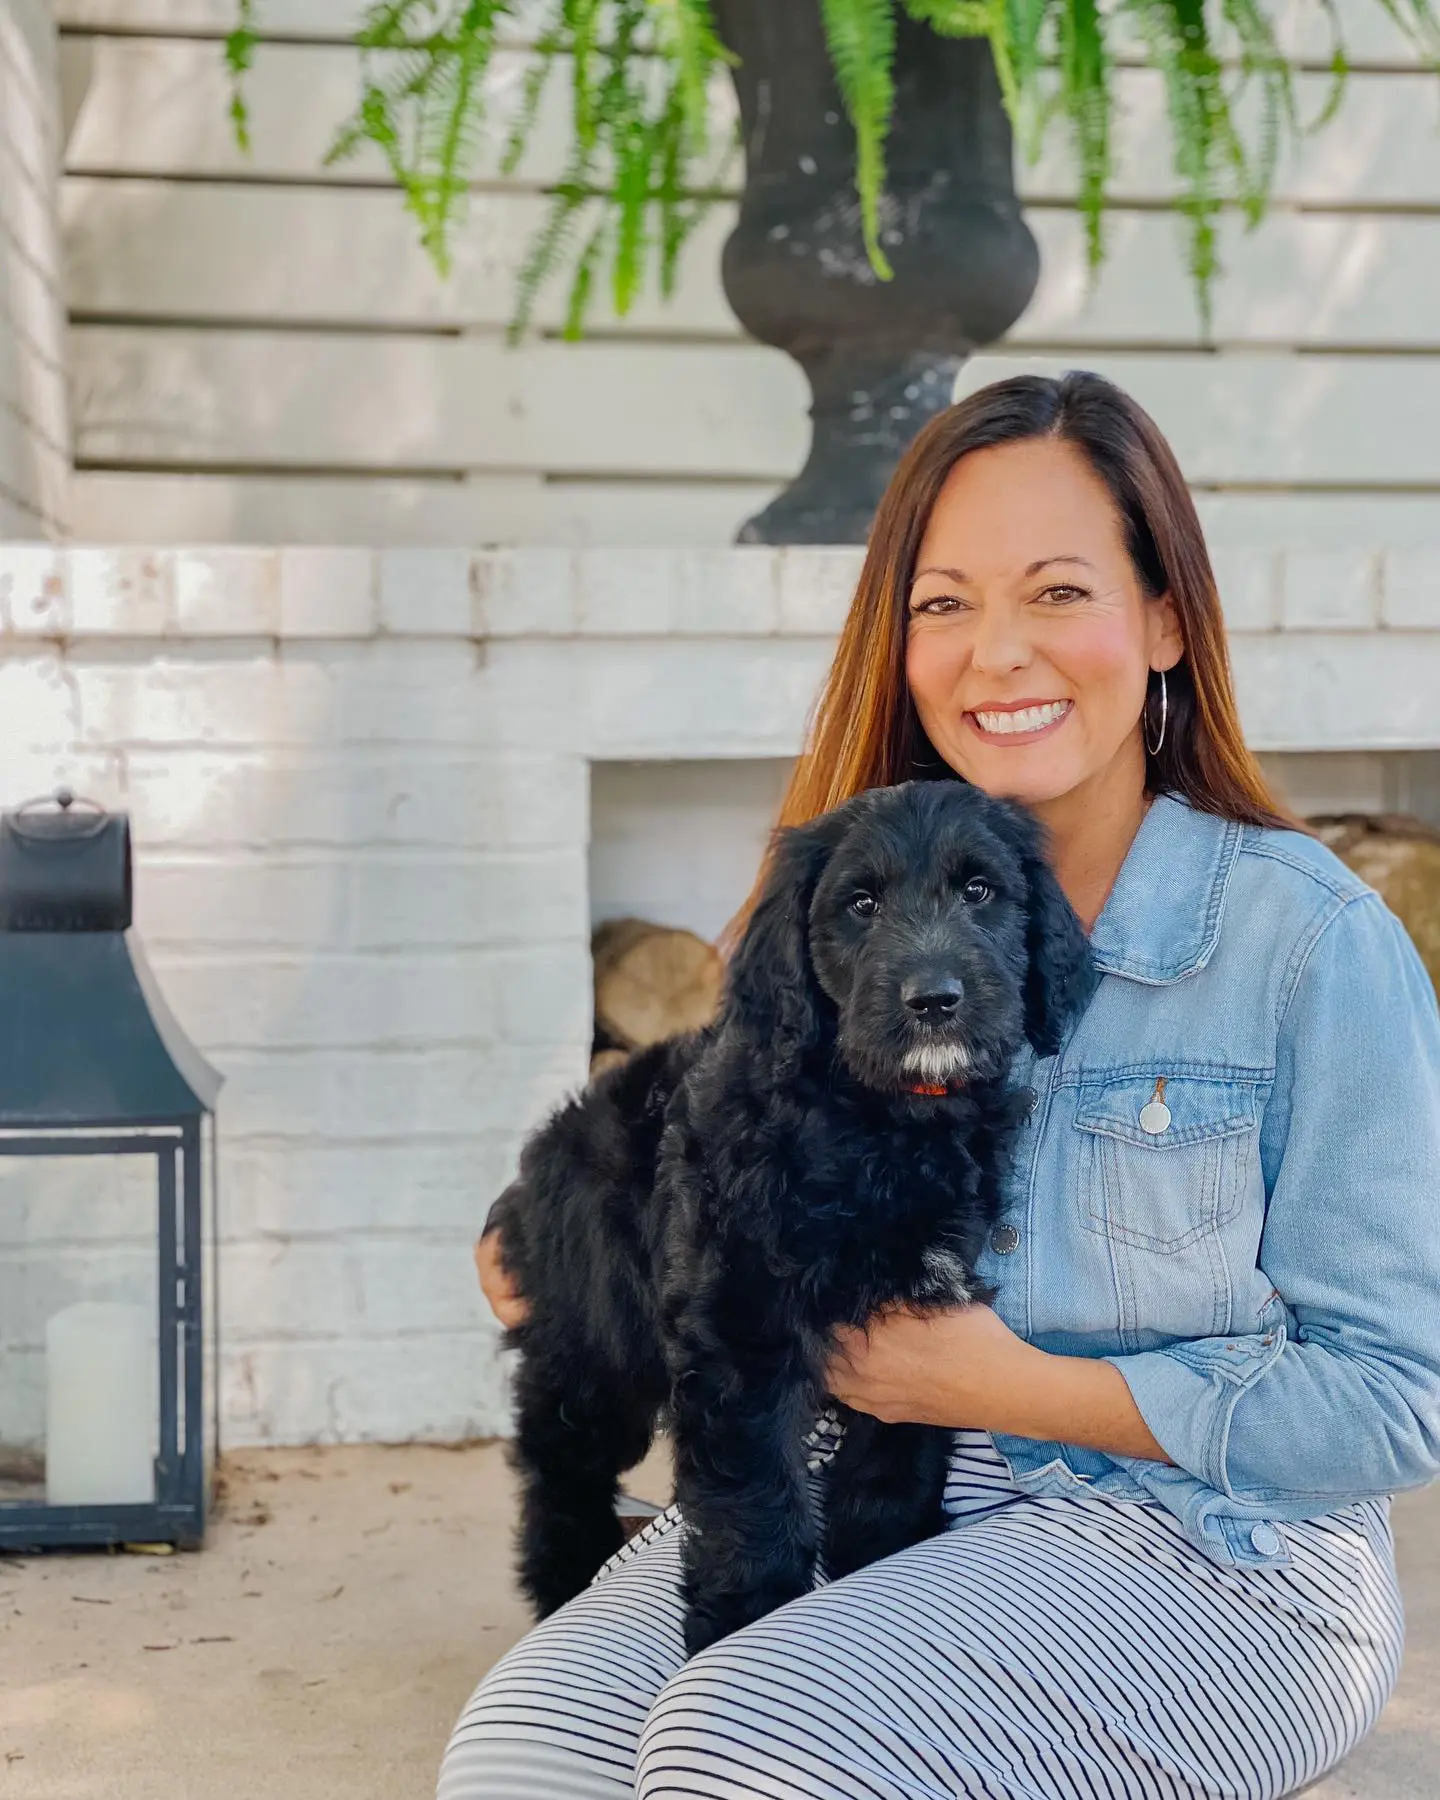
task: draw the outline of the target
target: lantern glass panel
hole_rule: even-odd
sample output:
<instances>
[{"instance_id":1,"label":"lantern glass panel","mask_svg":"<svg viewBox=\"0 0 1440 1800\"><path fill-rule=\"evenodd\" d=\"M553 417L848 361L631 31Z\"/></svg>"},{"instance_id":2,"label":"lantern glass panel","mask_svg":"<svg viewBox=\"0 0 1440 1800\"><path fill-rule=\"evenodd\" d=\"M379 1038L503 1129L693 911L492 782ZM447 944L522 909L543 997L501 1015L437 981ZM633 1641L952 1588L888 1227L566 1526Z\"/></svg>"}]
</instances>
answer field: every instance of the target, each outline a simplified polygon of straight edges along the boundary
<instances>
[{"instance_id":1,"label":"lantern glass panel","mask_svg":"<svg viewBox=\"0 0 1440 1800\"><path fill-rule=\"evenodd\" d=\"M148 1130L52 1132L43 1139L15 1131L0 1133L0 1521L9 1507L151 1507L179 1494L187 1444L187 1372L200 1358L198 1334L184 1304L187 1269L206 1275L200 1241L187 1247L184 1196L187 1162L193 1179L209 1174L206 1144L195 1154L198 1133L178 1127ZM173 1287L165 1306L166 1274Z\"/></svg>"}]
</instances>

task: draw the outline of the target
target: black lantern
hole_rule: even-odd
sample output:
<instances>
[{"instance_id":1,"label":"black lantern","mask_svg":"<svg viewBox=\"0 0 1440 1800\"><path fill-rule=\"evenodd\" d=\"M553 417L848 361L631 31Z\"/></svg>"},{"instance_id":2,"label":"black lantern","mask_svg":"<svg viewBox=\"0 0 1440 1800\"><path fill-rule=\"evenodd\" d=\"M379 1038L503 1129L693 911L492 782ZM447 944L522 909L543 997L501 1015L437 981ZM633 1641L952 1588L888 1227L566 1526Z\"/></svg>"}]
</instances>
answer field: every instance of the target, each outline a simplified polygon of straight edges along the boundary
<instances>
[{"instance_id":1,"label":"black lantern","mask_svg":"<svg viewBox=\"0 0 1440 1800\"><path fill-rule=\"evenodd\" d=\"M214 1285L214 1102L221 1082L165 1009L133 933L129 820L63 792L0 815L0 1548L163 1542L195 1548L203 1539L216 1430L206 1431L216 1371L213 1298L209 1345L205 1340L204 1284Z\"/></svg>"}]
</instances>

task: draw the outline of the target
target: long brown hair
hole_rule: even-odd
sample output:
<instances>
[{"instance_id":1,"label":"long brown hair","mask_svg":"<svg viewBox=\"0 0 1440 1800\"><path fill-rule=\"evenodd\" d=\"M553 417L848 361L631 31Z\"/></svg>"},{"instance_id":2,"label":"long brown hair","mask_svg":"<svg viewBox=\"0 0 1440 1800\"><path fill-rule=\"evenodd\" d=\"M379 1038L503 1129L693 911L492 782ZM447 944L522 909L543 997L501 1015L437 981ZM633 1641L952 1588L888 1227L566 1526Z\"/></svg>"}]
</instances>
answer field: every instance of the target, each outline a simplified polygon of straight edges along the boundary
<instances>
[{"instance_id":1,"label":"long brown hair","mask_svg":"<svg viewBox=\"0 0 1440 1800\"><path fill-rule=\"evenodd\" d=\"M1146 753L1146 791L1175 793L1202 811L1251 825L1296 828L1299 822L1274 797L1240 730L1218 591L1199 519L1173 451L1149 415L1121 389L1096 374L1076 370L1059 378L1020 376L991 384L933 418L910 445L877 508L861 573L832 665L807 726L806 740L777 816L777 828L802 824L866 789L949 772L928 741L910 696L905 669L908 598L919 546L939 492L957 461L974 451L1037 438L1059 438L1081 450L1113 498L1140 583L1151 599L1169 593L1185 648L1180 662L1167 673L1168 710L1160 753ZM762 877L723 939L732 944L763 882Z\"/></svg>"}]
</instances>

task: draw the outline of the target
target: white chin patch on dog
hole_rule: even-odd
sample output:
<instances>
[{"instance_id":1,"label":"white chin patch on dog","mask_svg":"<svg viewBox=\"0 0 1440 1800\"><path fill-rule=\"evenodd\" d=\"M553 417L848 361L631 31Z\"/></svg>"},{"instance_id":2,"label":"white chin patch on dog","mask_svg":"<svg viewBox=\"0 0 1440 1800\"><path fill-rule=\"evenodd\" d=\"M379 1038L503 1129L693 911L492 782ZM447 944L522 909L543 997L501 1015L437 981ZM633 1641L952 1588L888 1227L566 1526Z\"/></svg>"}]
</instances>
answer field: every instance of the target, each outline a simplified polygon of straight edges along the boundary
<instances>
[{"instance_id":1,"label":"white chin patch on dog","mask_svg":"<svg viewBox=\"0 0 1440 1800\"><path fill-rule=\"evenodd\" d=\"M916 1047L905 1054L901 1062L901 1071L936 1085L945 1083L964 1073L970 1066L970 1057L963 1045L952 1044L927 1044Z\"/></svg>"},{"instance_id":2,"label":"white chin patch on dog","mask_svg":"<svg viewBox=\"0 0 1440 1800\"><path fill-rule=\"evenodd\" d=\"M926 1272L943 1292L958 1301L969 1303L972 1292L968 1275L963 1261L951 1251L943 1247L931 1246L922 1253L922 1264Z\"/></svg>"}]
</instances>

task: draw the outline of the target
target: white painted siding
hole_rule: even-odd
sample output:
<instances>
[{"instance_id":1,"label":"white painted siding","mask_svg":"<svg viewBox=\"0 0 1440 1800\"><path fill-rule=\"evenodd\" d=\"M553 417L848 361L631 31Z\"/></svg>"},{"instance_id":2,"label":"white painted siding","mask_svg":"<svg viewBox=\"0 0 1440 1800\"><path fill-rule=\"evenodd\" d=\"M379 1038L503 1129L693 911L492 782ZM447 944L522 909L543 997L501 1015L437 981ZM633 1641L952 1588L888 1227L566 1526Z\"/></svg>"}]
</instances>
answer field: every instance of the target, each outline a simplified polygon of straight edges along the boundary
<instances>
[{"instance_id":1,"label":"white painted siding","mask_svg":"<svg viewBox=\"0 0 1440 1800\"><path fill-rule=\"evenodd\" d=\"M64 529L68 467L63 324L56 211L59 127L55 29L48 0L0 0L0 539L56 536Z\"/></svg>"},{"instance_id":2,"label":"white painted siding","mask_svg":"<svg viewBox=\"0 0 1440 1800\"><path fill-rule=\"evenodd\" d=\"M724 542L800 463L807 439L805 381L787 357L741 338L719 288L718 256L732 211L721 205L690 249L674 304L650 300L577 347L555 341L560 295L542 309L537 337L515 352L501 345L516 268L563 144L562 84L521 172L477 190L449 281L435 276L377 163L321 169L324 145L355 94L355 55L342 39L358 8L335 0L271 0L251 86L255 150L247 159L231 139L217 38L232 18L228 0L61 0L72 111L63 207L74 352L80 530L105 537L673 544ZM1340 118L1282 168L1275 215L1253 236L1228 223L1212 344L1203 344L1183 263L1156 76L1125 68L1110 262L1092 294L1085 277L1071 171L1059 145L1019 178L1045 262L1038 296L986 374L1038 355L1105 368L1150 404L1204 495L1219 543L1308 544L1316 516L1362 548L1423 541L1440 481L1432 423L1440 403L1440 337L1432 297L1440 280L1440 79L1418 64L1375 0L1345 0L1354 75ZM1327 47L1317 8L1296 5L1284 31L1293 48L1319 60ZM1302 78L1302 109L1315 112L1327 81L1318 71ZM520 69L519 52L500 57L494 80L502 89Z\"/></svg>"}]
</instances>

